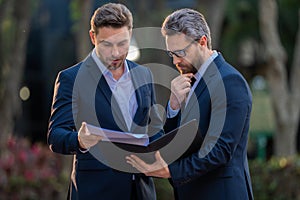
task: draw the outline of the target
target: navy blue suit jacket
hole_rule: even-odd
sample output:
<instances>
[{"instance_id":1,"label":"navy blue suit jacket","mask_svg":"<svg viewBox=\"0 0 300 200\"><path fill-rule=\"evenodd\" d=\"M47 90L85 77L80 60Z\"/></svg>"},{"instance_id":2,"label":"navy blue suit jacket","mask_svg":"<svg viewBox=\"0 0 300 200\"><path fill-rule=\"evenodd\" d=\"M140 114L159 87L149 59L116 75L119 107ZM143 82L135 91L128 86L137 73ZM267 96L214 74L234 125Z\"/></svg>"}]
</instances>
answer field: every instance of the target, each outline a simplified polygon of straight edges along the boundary
<instances>
[{"instance_id":1,"label":"navy blue suit jacket","mask_svg":"<svg viewBox=\"0 0 300 200\"><path fill-rule=\"evenodd\" d=\"M170 181L174 188L176 199L190 199L215 200L219 199L226 200L240 200L253 199L252 190L247 158L247 144L250 116L252 105L252 96L247 83L239 72L224 60L220 53L209 66L207 70L195 89L194 93L183 111L173 118L167 120L165 127L166 132L192 119L197 119L199 123L197 139L192 144L194 152L185 155L176 161L169 165L171 176Z\"/></svg>"},{"instance_id":2,"label":"navy blue suit jacket","mask_svg":"<svg viewBox=\"0 0 300 200\"><path fill-rule=\"evenodd\" d=\"M155 104L155 96L152 75L149 69L127 60L128 65L135 89L138 107L133 120L134 122L129 131L118 106L104 77L90 54L84 61L60 72L57 77L55 85L48 133L48 143L52 151L62 154L74 154L73 168L71 176L71 182L68 195L70 199L130 199L131 195L132 187L136 187L138 199L147 199L151 200L156 199L155 193L155 189L152 178L140 174L136 174L134 183L132 186L132 173L128 173L118 169L118 165L125 165L125 155L121 153L119 156L117 148L111 149L111 143L105 142L99 142L96 150L100 152L100 158L89 152L85 153L80 152L77 136L80 126L83 121L103 128L121 131L128 131L136 133L147 133L154 138L160 134L162 129L162 122L155 107L151 107ZM117 153L113 152L114 149Z\"/></svg>"}]
</instances>

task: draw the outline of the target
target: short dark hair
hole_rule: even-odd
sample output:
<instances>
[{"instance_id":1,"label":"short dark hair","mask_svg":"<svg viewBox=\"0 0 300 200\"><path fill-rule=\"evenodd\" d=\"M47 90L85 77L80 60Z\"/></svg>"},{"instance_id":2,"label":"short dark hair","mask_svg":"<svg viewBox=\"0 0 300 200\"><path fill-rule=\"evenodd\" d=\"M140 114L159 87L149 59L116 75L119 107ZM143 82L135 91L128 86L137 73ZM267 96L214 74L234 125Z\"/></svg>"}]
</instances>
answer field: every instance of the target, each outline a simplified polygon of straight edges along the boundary
<instances>
[{"instance_id":1,"label":"short dark hair","mask_svg":"<svg viewBox=\"0 0 300 200\"><path fill-rule=\"evenodd\" d=\"M90 22L91 26L91 31L95 32L97 35L98 31L98 28L105 27L121 28L122 27L127 26L129 30L132 29L133 25L133 21L132 14L128 8L125 5L117 3L108 3L98 8L94 13L92 17Z\"/></svg>"}]
</instances>

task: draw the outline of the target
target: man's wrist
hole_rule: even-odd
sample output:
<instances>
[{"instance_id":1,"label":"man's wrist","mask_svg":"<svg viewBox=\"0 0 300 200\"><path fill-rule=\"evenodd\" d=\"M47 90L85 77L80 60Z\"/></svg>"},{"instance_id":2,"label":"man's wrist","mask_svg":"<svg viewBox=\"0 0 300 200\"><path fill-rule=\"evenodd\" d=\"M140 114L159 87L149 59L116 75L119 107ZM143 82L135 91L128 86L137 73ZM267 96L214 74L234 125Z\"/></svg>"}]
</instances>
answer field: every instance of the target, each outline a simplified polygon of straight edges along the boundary
<instances>
[{"instance_id":1,"label":"man's wrist","mask_svg":"<svg viewBox=\"0 0 300 200\"><path fill-rule=\"evenodd\" d=\"M177 99L172 98L171 97L169 102L170 104L170 108L173 110L179 110L180 109L180 105Z\"/></svg>"},{"instance_id":2,"label":"man's wrist","mask_svg":"<svg viewBox=\"0 0 300 200\"><path fill-rule=\"evenodd\" d=\"M79 136L78 139L78 144L80 152L85 153L89 151L89 148L85 148L81 142Z\"/></svg>"},{"instance_id":3,"label":"man's wrist","mask_svg":"<svg viewBox=\"0 0 300 200\"><path fill-rule=\"evenodd\" d=\"M178 114L179 110L180 109L174 110L172 109L170 104L170 100L168 103L167 112L167 118L172 118Z\"/></svg>"}]
</instances>

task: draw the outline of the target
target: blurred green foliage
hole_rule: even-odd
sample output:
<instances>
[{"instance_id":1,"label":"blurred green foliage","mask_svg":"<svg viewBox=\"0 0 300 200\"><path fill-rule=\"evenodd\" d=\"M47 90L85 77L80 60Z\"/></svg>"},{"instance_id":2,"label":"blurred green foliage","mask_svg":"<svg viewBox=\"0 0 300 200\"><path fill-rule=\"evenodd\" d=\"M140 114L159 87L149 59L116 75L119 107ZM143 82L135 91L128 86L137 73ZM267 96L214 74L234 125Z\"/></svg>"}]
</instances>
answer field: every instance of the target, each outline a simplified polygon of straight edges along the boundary
<instances>
[{"instance_id":1,"label":"blurred green foliage","mask_svg":"<svg viewBox=\"0 0 300 200\"><path fill-rule=\"evenodd\" d=\"M228 0L225 15L225 22L223 26L223 32L221 36L221 42L220 46L221 50L228 61L236 65L238 64L238 59L240 55L240 46L242 42L246 39L252 39L261 44L259 29L259 23L258 19L259 13L258 6L259 0ZM295 42L296 38L296 34L298 29L298 15L300 7L300 0L277 0L278 6L278 29L281 39L281 41L287 52L289 57L288 62L288 66L292 59Z\"/></svg>"},{"instance_id":2,"label":"blurred green foliage","mask_svg":"<svg viewBox=\"0 0 300 200\"><path fill-rule=\"evenodd\" d=\"M260 134L266 134L273 135L273 134L275 130L275 122L274 115L273 113L271 100L269 95L267 91L261 91L253 90L252 92L253 96L252 115L251 114L250 129L250 136L254 137Z\"/></svg>"},{"instance_id":3,"label":"blurred green foliage","mask_svg":"<svg viewBox=\"0 0 300 200\"><path fill-rule=\"evenodd\" d=\"M238 59L240 52L239 47L244 40L250 38L259 41L259 31L258 26L259 28L258 15L258 0L228 0L225 13L225 20L223 29L223 33L221 34L220 47L222 52L229 62L237 65Z\"/></svg>"},{"instance_id":4,"label":"blurred green foliage","mask_svg":"<svg viewBox=\"0 0 300 200\"><path fill-rule=\"evenodd\" d=\"M168 179L154 178L155 185L156 189L157 196L157 200L174 200L174 196L172 186L170 184Z\"/></svg>"},{"instance_id":5,"label":"blurred green foliage","mask_svg":"<svg viewBox=\"0 0 300 200\"><path fill-rule=\"evenodd\" d=\"M18 138L11 138L7 143L7 149L1 152L0 173L0 193L1 199L18 199L22 200L29 199L65 199L69 180L69 172L63 171L62 164L63 156L59 156L51 152L46 145L40 144L35 144L31 145L26 139ZM300 157L294 157L292 158L273 158L266 162L259 160L250 160L249 164L252 181L253 192L256 200L300 200ZM174 199L173 191L172 187L167 179L154 178L158 200L170 200Z\"/></svg>"},{"instance_id":6,"label":"blurred green foliage","mask_svg":"<svg viewBox=\"0 0 300 200\"><path fill-rule=\"evenodd\" d=\"M300 157L295 157L293 158L273 158L266 162L263 162L259 160L253 160L249 162L253 191L254 195L254 199L259 200L299 200L300 198L300 162Z\"/></svg>"},{"instance_id":7,"label":"blurred green foliage","mask_svg":"<svg viewBox=\"0 0 300 200\"><path fill-rule=\"evenodd\" d=\"M254 199L259 200L300 200L300 161L300 157L295 157L291 158L272 158L268 161L254 160L250 160L249 164L251 176ZM170 200L174 199L172 187L171 186L167 179L155 179L158 200Z\"/></svg>"}]
</instances>

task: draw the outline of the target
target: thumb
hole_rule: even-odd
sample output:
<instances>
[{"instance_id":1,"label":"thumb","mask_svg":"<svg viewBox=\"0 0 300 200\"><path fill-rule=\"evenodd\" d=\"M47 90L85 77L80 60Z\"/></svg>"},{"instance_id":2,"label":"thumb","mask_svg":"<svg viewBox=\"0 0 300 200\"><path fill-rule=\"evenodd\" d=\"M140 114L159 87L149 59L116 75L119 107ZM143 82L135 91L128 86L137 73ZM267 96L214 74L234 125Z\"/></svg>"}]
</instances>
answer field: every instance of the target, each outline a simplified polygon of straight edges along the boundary
<instances>
[{"instance_id":1,"label":"thumb","mask_svg":"<svg viewBox=\"0 0 300 200\"><path fill-rule=\"evenodd\" d=\"M155 154L156 161L160 163L162 167L167 167L168 165L162 157L159 151L158 150Z\"/></svg>"},{"instance_id":2,"label":"thumb","mask_svg":"<svg viewBox=\"0 0 300 200\"><path fill-rule=\"evenodd\" d=\"M82 124L81 128L82 132L86 135L91 135L91 134L87 127L87 123L86 122L82 122Z\"/></svg>"},{"instance_id":3,"label":"thumb","mask_svg":"<svg viewBox=\"0 0 300 200\"><path fill-rule=\"evenodd\" d=\"M161 155L159 151L158 150L155 154L155 156L156 160L161 161L159 160L163 160L162 159Z\"/></svg>"},{"instance_id":4,"label":"thumb","mask_svg":"<svg viewBox=\"0 0 300 200\"><path fill-rule=\"evenodd\" d=\"M86 127L86 122L82 122L82 127Z\"/></svg>"}]
</instances>

